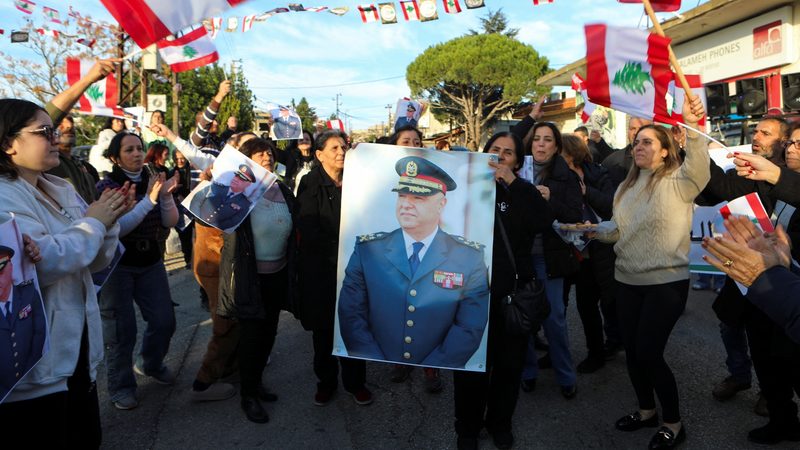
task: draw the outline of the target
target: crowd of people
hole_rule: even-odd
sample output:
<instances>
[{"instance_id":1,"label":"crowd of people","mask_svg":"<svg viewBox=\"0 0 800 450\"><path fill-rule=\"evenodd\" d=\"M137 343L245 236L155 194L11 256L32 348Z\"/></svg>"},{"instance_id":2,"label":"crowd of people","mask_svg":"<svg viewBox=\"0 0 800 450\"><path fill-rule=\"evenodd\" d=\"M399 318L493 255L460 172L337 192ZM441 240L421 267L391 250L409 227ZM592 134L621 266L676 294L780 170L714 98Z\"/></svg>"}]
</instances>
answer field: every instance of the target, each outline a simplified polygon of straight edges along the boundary
<instances>
[{"instance_id":1,"label":"crowd of people","mask_svg":"<svg viewBox=\"0 0 800 450\"><path fill-rule=\"evenodd\" d=\"M0 420L6 429L22 429L33 420L51 431L29 437L38 443L97 448L102 436L96 383L98 366L105 361L108 398L120 411L138 407L136 374L169 386L176 377L164 363L177 322L164 263L165 243L171 228L178 234L187 268L193 270L212 321L212 336L191 388L193 401L225 400L236 395L236 378L244 417L259 424L270 421L264 403L279 399L263 382L282 311L290 311L311 334L317 389L312 403L321 407L332 402L340 382L359 406L373 403L364 360L333 356L339 242L345 157L357 144L341 131L308 132L281 151L273 141L239 130L234 116L219 135L216 114L230 92L230 81L223 81L206 109L196 114L196 126L187 140L165 126L163 111L154 112L150 127L131 133L120 119L109 119L86 161L71 156L76 125L68 113L85 89L114 70L114 60L101 60L80 80L42 107L26 100L0 99L0 181L1 211L14 213L37 271L50 329L50 350L0 406ZM481 151L498 156L490 164L497 185L485 372L453 371L455 429L458 449L477 449L479 432L485 427L498 449L514 446L512 422L520 391L533 392L542 369L551 368L565 400L578 396L578 373L596 373L623 348L637 408L614 423L620 432L657 428L649 443L650 449L675 448L686 439L676 379L664 355L671 332L684 311L690 287L689 248L694 205L714 205L755 191L778 228L765 234L746 218L728 218L726 235L704 238L708 262L727 275L715 303L729 376L712 390L720 401L751 387L751 364L762 389L760 412L769 417L767 424L748 433L749 440L762 444L800 440L800 422L793 395L800 390L800 269L791 241L800 239L800 217L793 206L800 203L800 128L777 116L764 116L755 128L751 153L732 154L735 169L725 172L709 158L707 139L694 131L705 114L700 98L686 98L682 127L667 128L639 118L629 119L628 146L615 151L598 132L581 127L569 133L541 120L541 100L514 128L491 135ZM199 180L207 180L223 145L231 146L270 172L281 162L287 169L282 178L266 191L243 222L229 235L196 220L188 224L182 203ZM501 304L516 286L536 279L542 282L550 312L538 332L520 335L508 331ZM570 349L565 312L573 284L588 355L575 365ZM590 225L589 244L580 251L563 240L552 227L553 222ZM423 134L412 124L404 124L382 142L405 147L423 147ZM109 265L123 247L124 254L98 294L91 274ZM424 367L425 389L432 394L442 391L442 370ZM413 367L396 363L386 377L404 383ZM533 183L521 178L519 172L527 155L532 156ZM146 326L137 356L136 303ZM693 288L709 288L709 280L700 279Z\"/></svg>"}]
</instances>

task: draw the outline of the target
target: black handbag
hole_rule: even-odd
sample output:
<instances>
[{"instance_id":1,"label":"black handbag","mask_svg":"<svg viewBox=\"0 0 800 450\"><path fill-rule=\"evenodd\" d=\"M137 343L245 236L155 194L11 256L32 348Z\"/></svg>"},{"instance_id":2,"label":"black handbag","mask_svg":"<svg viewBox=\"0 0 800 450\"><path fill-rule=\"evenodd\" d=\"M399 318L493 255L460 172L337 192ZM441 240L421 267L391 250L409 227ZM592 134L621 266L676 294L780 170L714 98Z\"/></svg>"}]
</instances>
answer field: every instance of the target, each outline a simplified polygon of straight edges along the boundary
<instances>
[{"instance_id":1,"label":"black handbag","mask_svg":"<svg viewBox=\"0 0 800 450\"><path fill-rule=\"evenodd\" d=\"M518 336L526 335L533 331L537 330L550 313L551 309L545 294L544 285L540 280L536 278L520 286L518 273L514 256L503 224L499 216L497 220L504 243L507 252L515 275L513 291L501 299L501 311L507 334Z\"/></svg>"}]
</instances>

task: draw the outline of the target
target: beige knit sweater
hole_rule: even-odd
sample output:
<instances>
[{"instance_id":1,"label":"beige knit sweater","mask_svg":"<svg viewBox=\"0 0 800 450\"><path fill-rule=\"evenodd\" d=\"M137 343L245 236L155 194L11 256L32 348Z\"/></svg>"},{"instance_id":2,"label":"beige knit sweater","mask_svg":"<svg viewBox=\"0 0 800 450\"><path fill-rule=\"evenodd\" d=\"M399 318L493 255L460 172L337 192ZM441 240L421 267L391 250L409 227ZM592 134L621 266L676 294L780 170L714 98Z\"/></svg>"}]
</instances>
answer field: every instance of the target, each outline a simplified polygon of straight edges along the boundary
<instances>
[{"instance_id":1,"label":"beige knit sweater","mask_svg":"<svg viewBox=\"0 0 800 450\"><path fill-rule=\"evenodd\" d=\"M692 206L696 196L702 191L710 179L709 156L705 139L699 136L691 137L687 138L685 161L680 167L660 180L655 186L651 197L645 187L653 171L641 169L638 180L615 203L612 220L599 226L598 240L615 243L614 249L617 255L614 277L620 282L632 285L652 285L689 279L688 258L693 210Z\"/></svg>"}]
</instances>

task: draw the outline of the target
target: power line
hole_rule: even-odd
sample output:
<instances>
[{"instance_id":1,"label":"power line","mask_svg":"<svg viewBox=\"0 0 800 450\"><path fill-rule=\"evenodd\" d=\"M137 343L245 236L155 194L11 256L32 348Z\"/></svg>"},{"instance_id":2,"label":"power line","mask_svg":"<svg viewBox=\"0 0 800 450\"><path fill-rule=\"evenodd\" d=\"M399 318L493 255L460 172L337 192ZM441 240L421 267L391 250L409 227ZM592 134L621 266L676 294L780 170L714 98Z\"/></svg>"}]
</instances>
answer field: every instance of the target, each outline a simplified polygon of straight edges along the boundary
<instances>
[{"instance_id":1,"label":"power line","mask_svg":"<svg viewBox=\"0 0 800 450\"><path fill-rule=\"evenodd\" d=\"M251 89L280 90L305 89L328 88L366 84L390 80L397 79L406 77L402 74L401 76L397 76L371 80L351 82L345 83L328 85L308 86L281 86L277 87L271 86L251 86Z\"/></svg>"}]
</instances>

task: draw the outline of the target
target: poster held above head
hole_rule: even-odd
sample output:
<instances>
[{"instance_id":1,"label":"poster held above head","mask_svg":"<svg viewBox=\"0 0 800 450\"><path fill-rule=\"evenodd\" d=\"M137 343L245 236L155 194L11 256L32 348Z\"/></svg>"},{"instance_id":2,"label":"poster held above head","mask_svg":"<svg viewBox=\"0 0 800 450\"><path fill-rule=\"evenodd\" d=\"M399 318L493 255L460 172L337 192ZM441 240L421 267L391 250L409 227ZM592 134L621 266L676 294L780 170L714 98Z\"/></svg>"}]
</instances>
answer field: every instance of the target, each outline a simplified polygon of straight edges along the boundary
<instances>
[{"instance_id":1,"label":"poster held above head","mask_svg":"<svg viewBox=\"0 0 800 450\"><path fill-rule=\"evenodd\" d=\"M396 120L394 126L395 131L403 127L409 126L418 127L420 117L423 111L423 106L420 102L406 98L400 98L397 103L395 114Z\"/></svg>"},{"instance_id":2,"label":"poster held above head","mask_svg":"<svg viewBox=\"0 0 800 450\"><path fill-rule=\"evenodd\" d=\"M495 185L488 161L491 155L468 152L448 152L374 144L362 144L345 159L338 267L338 293L333 354L355 358L472 371L484 371L488 330L489 272L491 265Z\"/></svg>"},{"instance_id":3,"label":"poster held above head","mask_svg":"<svg viewBox=\"0 0 800 450\"><path fill-rule=\"evenodd\" d=\"M270 105L269 111L273 119L273 124L270 131L270 138L275 141L280 140L287 140L300 139L302 136L302 120L296 112L288 107L280 105Z\"/></svg>"}]
</instances>

